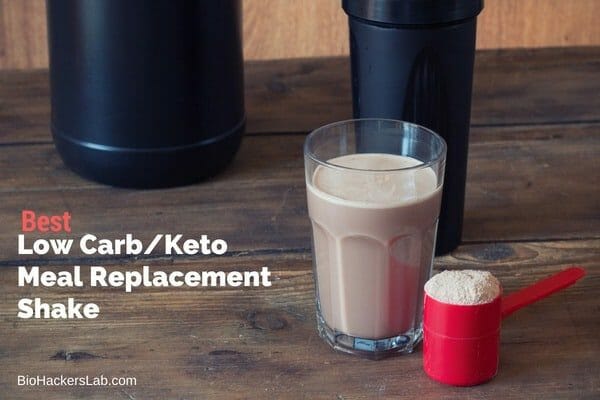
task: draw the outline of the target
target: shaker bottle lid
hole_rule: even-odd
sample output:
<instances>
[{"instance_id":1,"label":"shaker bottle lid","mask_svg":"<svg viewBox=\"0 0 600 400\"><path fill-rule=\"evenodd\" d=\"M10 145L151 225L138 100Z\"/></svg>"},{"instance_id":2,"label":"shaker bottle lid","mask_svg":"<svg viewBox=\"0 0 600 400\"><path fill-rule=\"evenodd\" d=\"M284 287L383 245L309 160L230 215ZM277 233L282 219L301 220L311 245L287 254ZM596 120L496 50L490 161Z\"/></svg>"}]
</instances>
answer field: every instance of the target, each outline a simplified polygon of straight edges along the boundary
<instances>
[{"instance_id":1,"label":"shaker bottle lid","mask_svg":"<svg viewBox=\"0 0 600 400\"><path fill-rule=\"evenodd\" d=\"M343 0L342 5L346 13L352 16L375 22L404 25L433 24L453 22L473 17L479 14L483 8L483 0Z\"/></svg>"}]
</instances>

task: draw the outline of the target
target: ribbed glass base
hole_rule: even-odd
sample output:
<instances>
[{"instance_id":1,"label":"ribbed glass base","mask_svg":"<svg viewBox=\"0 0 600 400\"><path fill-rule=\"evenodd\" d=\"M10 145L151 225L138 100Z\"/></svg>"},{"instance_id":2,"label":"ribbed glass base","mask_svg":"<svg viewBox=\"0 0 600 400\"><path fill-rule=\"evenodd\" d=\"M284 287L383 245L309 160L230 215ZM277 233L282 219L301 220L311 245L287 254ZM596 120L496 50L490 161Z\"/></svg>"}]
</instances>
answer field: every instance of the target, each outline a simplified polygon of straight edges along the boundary
<instances>
[{"instance_id":1,"label":"ribbed glass base","mask_svg":"<svg viewBox=\"0 0 600 400\"><path fill-rule=\"evenodd\" d=\"M328 326L318 311L317 313L317 323L319 335L332 347L336 350L366 358L373 359L381 359L399 353L412 353L414 349L422 339L422 328L405 332L399 335L387 338L377 339L368 339L351 336L333 329Z\"/></svg>"}]
</instances>

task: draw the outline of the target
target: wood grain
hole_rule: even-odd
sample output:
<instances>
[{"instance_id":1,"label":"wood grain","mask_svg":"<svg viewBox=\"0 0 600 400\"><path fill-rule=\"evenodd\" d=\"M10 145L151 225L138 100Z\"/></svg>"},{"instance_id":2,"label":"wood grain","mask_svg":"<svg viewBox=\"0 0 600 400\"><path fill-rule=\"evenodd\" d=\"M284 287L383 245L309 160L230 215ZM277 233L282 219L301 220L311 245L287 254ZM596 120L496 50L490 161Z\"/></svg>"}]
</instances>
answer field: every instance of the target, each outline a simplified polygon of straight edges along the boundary
<instances>
[{"instance_id":1,"label":"wood grain","mask_svg":"<svg viewBox=\"0 0 600 400\"><path fill-rule=\"evenodd\" d=\"M498 398L521 400L525 391L528 399L564 398L593 399L600 384L600 339L597 332L600 320L596 298L600 281L600 240L578 240L564 242L483 244L464 246L453 255L436 259L436 268L483 268L495 273L508 293L574 263L582 264L589 274L573 287L518 312L502 325L500 373L488 384L466 389L440 385L428 379L422 371L421 352L374 362L333 352L316 334L313 284L309 253L188 260L156 260L149 263L155 269L200 270L247 270L268 266L276 279L272 288L243 290L231 289L191 289L171 290L143 289L127 294L117 289L41 289L16 287L16 268L0 269L0 284L3 288L0 310L0 357L3 367L0 377L0 389L12 400L43 398L49 400L71 398L110 399L264 399L370 399L374 398L465 399ZM101 308L100 318L85 321L17 320L15 306L19 298L38 296L49 302L63 301L70 295L83 302L96 302ZM15 388L16 374L135 376L138 386L117 388L73 387L51 388ZM141 262L121 263L110 270L140 269Z\"/></svg>"},{"instance_id":2,"label":"wood grain","mask_svg":"<svg viewBox=\"0 0 600 400\"><path fill-rule=\"evenodd\" d=\"M478 21L478 34L477 47L490 49L501 48L594 45L600 44L600 27L597 23L597 17L600 13L600 3L596 0L485 0L485 7Z\"/></svg>"},{"instance_id":3,"label":"wood grain","mask_svg":"<svg viewBox=\"0 0 600 400\"><path fill-rule=\"evenodd\" d=\"M172 231L174 225L183 235L196 235L200 230L226 239L235 252L291 251L310 248L310 230L306 207L302 151L303 135L247 136L233 165L224 173L206 183L175 189L155 191L140 191L109 188L80 178L65 168L52 145L19 145L0 149L0 195L4 199L0 205L0 221L13 228L0 231L0 253L4 259L0 264L13 264L19 259L16 254L16 234L19 226L20 210L31 208L40 211L71 210L75 233L95 232L99 237L118 238L125 232L131 232L148 242L156 233ZM600 150L599 124L588 126L537 127L526 130L507 128L486 129L470 146L466 205L463 240L468 241L505 241L600 237L600 176L591 172L600 168L597 155ZM73 257L81 256L80 251L72 251Z\"/></svg>"},{"instance_id":4,"label":"wood grain","mask_svg":"<svg viewBox=\"0 0 600 400\"><path fill-rule=\"evenodd\" d=\"M38 68L48 65L48 57L46 27L45 0L0 0L0 69L9 69Z\"/></svg>"},{"instance_id":5,"label":"wood grain","mask_svg":"<svg viewBox=\"0 0 600 400\"><path fill-rule=\"evenodd\" d=\"M597 296L600 285L600 158L598 79L600 48L479 52L469 160L464 243L449 256L435 258L435 269L486 269L497 275L507 294L572 264L582 265L589 274L574 286L514 314L502 324L500 372L490 383L472 388L455 388L434 383L422 371L421 352L374 362L333 352L318 336L315 327L315 305L301 148L305 132L317 125L344 117L350 112L346 60L338 59L253 62L247 67L249 132L234 163L222 175L201 184L166 190L136 191L110 188L81 179L64 167L48 137L48 92L45 72L0 72L0 397L13 400L46 399L372 399L376 398L469 399L495 398L516 399L597 399L600 386L600 319ZM115 240L128 231L145 240L157 233L180 233L194 238L203 233L228 240L230 251L223 257L111 256L16 256L20 211L26 207L50 214L62 209L73 212L73 237L88 232ZM147 265L164 270L257 270L266 265L273 274L273 287L241 289L141 289L128 294L118 289L18 288L16 265L41 265L43 269L65 270L75 265L102 265L121 272ZM62 302L71 297L100 305L100 318L83 321L17 320L16 305L22 297L39 297L49 302ZM136 377L136 387L17 387L18 374L41 375Z\"/></svg>"},{"instance_id":6,"label":"wood grain","mask_svg":"<svg viewBox=\"0 0 600 400\"><path fill-rule=\"evenodd\" d=\"M277 0L253 0L244 2L244 51L247 59L267 59L343 55L348 53L347 19L339 0L301 1ZM540 47L586 45L600 45L600 25L595 22L600 12L600 3L596 0L488 0L479 19L478 48L487 49L525 47ZM0 0L0 69L21 69L47 67L45 10L45 0Z\"/></svg>"},{"instance_id":7,"label":"wood grain","mask_svg":"<svg viewBox=\"0 0 600 400\"><path fill-rule=\"evenodd\" d=\"M576 123L600 121L600 78L600 47L582 48L496 51L481 51L477 52L472 105L472 124L476 126ZM280 132L305 132L330 122L352 117L351 104L349 62L345 57L316 59L266 61L255 61L246 63L246 99L249 133ZM0 73L0 144L50 141L49 124L50 114L47 70L34 71L4 71Z\"/></svg>"},{"instance_id":8,"label":"wood grain","mask_svg":"<svg viewBox=\"0 0 600 400\"><path fill-rule=\"evenodd\" d=\"M267 0L244 1L244 31L245 53L246 59L270 59L327 56L348 54L349 43L347 23L347 17L341 6L341 1L335 0L305 1Z\"/></svg>"}]
</instances>

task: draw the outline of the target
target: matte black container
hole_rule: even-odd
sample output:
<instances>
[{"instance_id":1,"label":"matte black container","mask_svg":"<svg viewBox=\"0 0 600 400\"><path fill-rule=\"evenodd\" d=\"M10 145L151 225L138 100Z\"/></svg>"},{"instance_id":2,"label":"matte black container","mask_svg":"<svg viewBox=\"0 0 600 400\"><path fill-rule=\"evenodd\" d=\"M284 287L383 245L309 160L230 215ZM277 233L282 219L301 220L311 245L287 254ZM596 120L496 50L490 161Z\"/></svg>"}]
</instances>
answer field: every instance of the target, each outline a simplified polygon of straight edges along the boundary
<instances>
[{"instance_id":1,"label":"matte black container","mask_svg":"<svg viewBox=\"0 0 600 400\"><path fill-rule=\"evenodd\" d=\"M349 18L354 118L378 117L404 120L424 125L442 136L448 144L444 190L437 237L436 254L447 253L457 247L461 240L467 160L467 156L476 29L476 17L483 8L483 0L343 0L343 6Z\"/></svg>"},{"instance_id":2,"label":"matte black container","mask_svg":"<svg viewBox=\"0 0 600 400\"><path fill-rule=\"evenodd\" d=\"M173 186L191 183L215 174L229 163L238 149L245 124L241 27L241 2L237 0L204 1L200 0L47 0L52 118L51 127L56 146L66 165L85 177L111 185L144 188Z\"/></svg>"}]
</instances>

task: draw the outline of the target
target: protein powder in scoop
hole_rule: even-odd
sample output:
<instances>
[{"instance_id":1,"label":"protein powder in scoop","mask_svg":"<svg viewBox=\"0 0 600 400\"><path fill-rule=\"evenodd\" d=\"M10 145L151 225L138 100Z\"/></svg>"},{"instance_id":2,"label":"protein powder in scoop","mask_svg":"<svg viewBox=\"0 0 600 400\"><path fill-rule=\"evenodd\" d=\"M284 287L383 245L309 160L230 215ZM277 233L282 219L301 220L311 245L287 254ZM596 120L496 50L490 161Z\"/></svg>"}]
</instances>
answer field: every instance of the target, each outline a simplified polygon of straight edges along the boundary
<instances>
[{"instance_id":1,"label":"protein powder in scoop","mask_svg":"<svg viewBox=\"0 0 600 400\"><path fill-rule=\"evenodd\" d=\"M425 290L428 295L438 301L449 304L462 305L473 305L489 303L499 296L501 292L501 287L499 282L490 272L474 270L455 270L457 271L446 270L432 277L425 285Z\"/></svg>"},{"instance_id":2,"label":"protein powder in scoop","mask_svg":"<svg viewBox=\"0 0 600 400\"><path fill-rule=\"evenodd\" d=\"M473 386L487 381L496 375L498 369L501 320L519 309L548 296L573 284L585 275L585 270L579 267L571 267L508 295L501 296L501 287L497 279L489 272L469 270L455 271L445 271L431 278L425 285L425 291L423 325L423 368L432 379L447 384L459 386Z\"/></svg>"}]
</instances>

